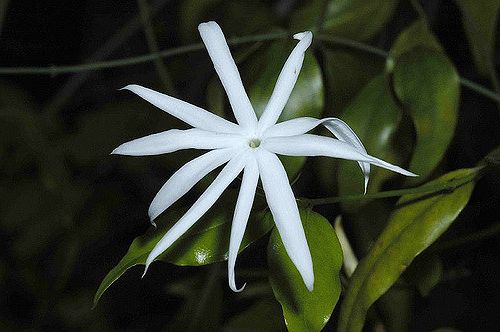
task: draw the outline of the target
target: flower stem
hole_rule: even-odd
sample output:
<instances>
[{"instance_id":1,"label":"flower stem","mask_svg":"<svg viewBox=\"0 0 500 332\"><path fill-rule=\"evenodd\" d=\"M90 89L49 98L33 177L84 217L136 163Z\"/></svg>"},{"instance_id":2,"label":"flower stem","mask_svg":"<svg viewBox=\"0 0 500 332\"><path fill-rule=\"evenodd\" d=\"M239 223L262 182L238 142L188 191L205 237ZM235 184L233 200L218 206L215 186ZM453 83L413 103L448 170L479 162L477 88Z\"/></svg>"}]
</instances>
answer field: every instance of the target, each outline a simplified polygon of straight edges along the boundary
<instances>
[{"instance_id":1,"label":"flower stem","mask_svg":"<svg viewBox=\"0 0 500 332\"><path fill-rule=\"evenodd\" d=\"M173 48L158 52L151 53L139 56L106 61L75 65L61 66L35 67L0 67L0 75L49 75L54 76L64 74L121 67L145 63L153 61L159 58L164 58L183 54L191 52L203 50L205 46L201 43L197 43ZM279 32L257 35L253 35L228 39L228 45L237 45L262 41L281 39L289 35L285 32Z\"/></svg>"},{"instance_id":2,"label":"flower stem","mask_svg":"<svg viewBox=\"0 0 500 332\"><path fill-rule=\"evenodd\" d=\"M160 58L165 58L205 49L202 43L197 43L178 47L134 57L76 65L60 66L34 67L0 67L0 75L49 75L54 76L63 74L83 72L135 65L150 62ZM334 37L323 35L319 35L316 39L322 41L344 46L386 58L390 56L388 52L382 49L350 39L339 37ZM228 44L234 46L248 43L281 39L289 35L285 32L272 33L232 38L228 39ZM500 95L484 87L465 78L460 77L460 83L464 86L484 96L497 102L500 102Z\"/></svg>"},{"instance_id":3,"label":"flower stem","mask_svg":"<svg viewBox=\"0 0 500 332\"><path fill-rule=\"evenodd\" d=\"M386 58L390 58L390 53L382 49L363 43L353 40L337 37L333 37L321 35L315 38L317 39L326 42L355 49L381 57ZM468 88L496 102L500 103L500 94L499 94L463 77L460 77L460 82L463 86Z\"/></svg>"},{"instance_id":4,"label":"flower stem","mask_svg":"<svg viewBox=\"0 0 500 332\"><path fill-rule=\"evenodd\" d=\"M376 192L378 193L339 196L313 199L303 198L297 199L300 201L311 206L326 205L339 203L349 201L357 201L395 197L413 194L437 194L451 192L457 188L475 180L482 174L479 170L471 174L471 175L464 177L452 179L445 183L426 184L419 187L386 191Z\"/></svg>"},{"instance_id":5,"label":"flower stem","mask_svg":"<svg viewBox=\"0 0 500 332\"><path fill-rule=\"evenodd\" d=\"M500 95L476 83L465 78L461 77L460 78L460 82L463 86L468 88L474 91L499 103L500 103Z\"/></svg>"},{"instance_id":6,"label":"flower stem","mask_svg":"<svg viewBox=\"0 0 500 332\"><path fill-rule=\"evenodd\" d=\"M147 0L137 0L140 15L146 39L147 44L149 49L152 53L157 53L160 51L158 45L157 38L155 34L151 20L151 15L150 8L148 4ZM161 58L154 59L154 64L159 77L164 87L166 92L172 95L176 95L174 84L168 72L166 67Z\"/></svg>"},{"instance_id":7,"label":"flower stem","mask_svg":"<svg viewBox=\"0 0 500 332\"><path fill-rule=\"evenodd\" d=\"M383 58L387 58L390 56L388 52L382 49L372 46L368 44L356 41L351 39L339 37L333 37L326 35L320 35L314 38L324 42L328 42L336 45L345 46L349 48L355 49L378 56Z\"/></svg>"}]
</instances>

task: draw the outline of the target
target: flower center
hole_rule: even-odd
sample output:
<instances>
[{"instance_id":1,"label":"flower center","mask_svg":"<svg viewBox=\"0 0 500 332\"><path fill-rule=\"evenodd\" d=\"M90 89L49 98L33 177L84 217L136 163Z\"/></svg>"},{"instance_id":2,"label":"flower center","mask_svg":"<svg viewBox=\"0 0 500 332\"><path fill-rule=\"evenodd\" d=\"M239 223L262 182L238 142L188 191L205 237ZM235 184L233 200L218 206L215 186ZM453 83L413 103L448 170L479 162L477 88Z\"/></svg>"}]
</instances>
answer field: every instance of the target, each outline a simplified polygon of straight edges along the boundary
<instances>
[{"instance_id":1,"label":"flower center","mask_svg":"<svg viewBox=\"0 0 500 332\"><path fill-rule=\"evenodd\" d=\"M251 148L256 148L260 146L261 142L261 140L257 138L253 138L249 140L248 143Z\"/></svg>"}]
</instances>

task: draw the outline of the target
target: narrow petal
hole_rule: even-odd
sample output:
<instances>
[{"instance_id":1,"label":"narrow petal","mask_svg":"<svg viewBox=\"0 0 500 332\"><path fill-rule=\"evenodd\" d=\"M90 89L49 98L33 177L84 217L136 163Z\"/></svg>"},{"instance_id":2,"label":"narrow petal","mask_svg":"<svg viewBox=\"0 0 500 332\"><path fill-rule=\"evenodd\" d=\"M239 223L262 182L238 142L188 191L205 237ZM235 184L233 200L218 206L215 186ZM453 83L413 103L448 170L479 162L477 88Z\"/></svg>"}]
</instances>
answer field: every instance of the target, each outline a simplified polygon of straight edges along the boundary
<instances>
[{"instance_id":1,"label":"narrow petal","mask_svg":"<svg viewBox=\"0 0 500 332\"><path fill-rule=\"evenodd\" d=\"M176 222L174 226L166 233L153 249L146 260L146 267L143 276L145 275L150 264L167 249L202 217L221 195L223 192L244 168L246 160L246 155L241 156L241 154L231 159L212 183L180 220Z\"/></svg>"},{"instance_id":2,"label":"narrow petal","mask_svg":"<svg viewBox=\"0 0 500 332\"><path fill-rule=\"evenodd\" d=\"M229 248L228 267L228 273L229 285L232 290L236 292L239 292L243 290L246 284L238 289L235 280L235 267L237 255L243 238L246 227L253 203L256 189L259 177L259 171L257 163L254 158L249 158L247 165L245 167L241 186L237 201L232 224Z\"/></svg>"},{"instance_id":3,"label":"narrow petal","mask_svg":"<svg viewBox=\"0 0 500 332\"><path fill-rule=\"evenodd\" d=\"M322 124L340 140L345 142L355 147L359 150L366 154L368 154L364 146L359 138L351 128L343 121L339 119L335 118L330 118L328 119L323 119ZM364 193L366 194L369 179L370 175L370 164L366 162L358 161L360 167L364 176Z\"/></svg>"},{"instance_id":4,"label":"narrow petal","mask_svg":"<svg viewBox=\"0 0 500 332\"><path fill-rule=\"evenodd\" d=\"M267 129L263 137L291 136L304 134L321 124L322 124L340 140L349 144L360 150L362 153L366 154L367 152L361 141L352 129L343 121L337 118L329 118L319 119L308 117L301 117L276 124ZM366 193L370 172L370 163L360 161L358 163L364 175L364 192Z\"/></svg>"},{"instance_id":5,"label":"narrow petal","mask_svg":"<svg viewBox=\"0 0 500 332\"><path fill-rule=\"evenodd\" d=\"M305 284L309 291L313 291L314 281L314 276L312 260L300 217L296 201L283 166L276 155L263 149L259 149L257 155L260 175L268 204L286 251L292 261L301 275Z\"/></svg>"},{"instance_id":6,"label":"narrow petal","mask_svg":"<svg viewBox=\"0 0 500 332\"><path fill-rule=\"evenodd\" d=\"M114 150L111 154L116 154L134 156L155 155L173 152L184 149L214 149L232 147L239 145L245 144L245 140L241 135L220 133L193 128L194 129L182 130L174 129L159 133L150 135L130 141L121 145Z\"/></svg>"},{"instance_id":7,"label":"narrow petal","mask_svg":"<svg viewBox=\"0 0 500 332\"><path fill-rule=\"evenodd\" d=\"M366 162L408 176L418 176L408 171L362 152L353 146L337 139L322 136L307 134L303 135L280 137L273 137L263 140L262 145L265 149L278 154L294 156L324 156Z\"/></svg>"},{"instance_id":8,"label":"narrow petal","mask_svg":"<svg viewBox=\"0 0 500 332\"><path fill-rule=\"evenodd\" d=\"M299 42L295 47L286 61L278 78L275 87L267 105L263 112L263 113L259 120L259 130L261 134L268 128L276 123L288 100L299 75L307 48L311 45L312 39L312 33L309 31L298 33L293 38L299 40Z\"/></svg>"},{"instance_id":9,"label":"narrow petal","mask_svg":"<svg viewBox=\"0 0 500 332\"><path fill-rule=\"evenodd\" d=\"M241 129L235 124L222 118L199 107L175 98L141 86L133 84L122 88L123 89L131 91L160 109L194 127L207 130L228 133L240 133Z\"/></svg>"},{"instance_id":10,"label":"narrow petal","mask_svg":"<svg viewBox=\"0 0 500 332\"><path fill-rule=\"evenodd\" d=\"M245 128L250 129L254 129L257 123L257 119L255 113L242 83L241 78L228 46L223 33L219 26L216 22L212 22L201 23L198 27L201 37L207 49L216 71L228 96L232 108L236 119L239 124Z\"/></svg>"},{"instance_id":11,"label":"narrow petal","mask_svg":"<svg viewBox=\"0 0 500 332\"><path fill-rule=\"evenodd\" d=\"M219 149L208 152L201 156L194 159L183 166L169 178L156 195L151 204L148 211L151 222L152 221L181 197L186 193L207 174L228 161L233 157L235 153L234 149Z\"/></svg>"}]
</instances>

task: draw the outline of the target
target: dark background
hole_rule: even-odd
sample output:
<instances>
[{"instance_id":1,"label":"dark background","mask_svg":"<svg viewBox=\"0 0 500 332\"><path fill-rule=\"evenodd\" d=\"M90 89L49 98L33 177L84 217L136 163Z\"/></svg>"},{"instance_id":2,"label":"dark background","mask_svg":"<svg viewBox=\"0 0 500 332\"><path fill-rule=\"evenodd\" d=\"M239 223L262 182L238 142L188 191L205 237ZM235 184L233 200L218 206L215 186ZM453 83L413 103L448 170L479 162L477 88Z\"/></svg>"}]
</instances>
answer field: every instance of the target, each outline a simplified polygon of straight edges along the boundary
<instances>
[{"instance_id":1,"label":"dark background","mask_svg":"<svg viewBox=\"0 0 500 332\"><path fill-rule=\"evenodd\" d=\"M233 294L227 287L225 263L202 267L179 267L163 263L153 264L147 278L140 280L141 268L133 268L109 289L95 309L91 310L93 296L102 279L123 255L134 238L144 233L148 227L147 208L152 198L165 179L191 156L182 152L174 157L122 158L108 155L113 148L130 139L168 128L179 127L179 123L129 94L116 90L130 83L138 83L162 90L153 62L145 64L63 75L0 76L0 105L2 112L0 163L0 329L102 330L185 329L218 329L247 308L258 298L268 298L271 294L265 278L265 238L239 256L240 271L264 271L252 293ZM16 0L9 1L0 36L0 67L61 65L128 57L149 53L136 1L97 1ZM412 295L410 330L429 331L446 325L466 331L495 331L500 321L500 273L498 232L439 253L444 267L443 278L427 297ZM500 114L494 102L463 88L458 127L445 163L448 170L472 166L500 142ZM432 28L462 76L489 87L489 82L479 77L474 67L461 23L459 10L453 1L428 0L423 3ZM468 206L444 237L449 240L477 232L499 222L499 179L491 174L479 183ZM204 89L212 71L205 52L195 52L165 60L178 97L198 105L205 105ZM195 35L188 42L179 35L179 19L191 13L180 12L180 1L149 1L159 48L163 49L200 41ZM369 43L387 50L397 34L416 17L407 1L401 1L390 23ZM300 5L300 1L265 1L275 17L276 24L286 28L288 13ZM307 196L321 196L320 192L301 180L295 190ZM336 209L320 211L328 217L336 216ZM281 320L279 309L270 319ZM260 33L270 30L264 26Z\"/></svg>"}]
</instances>

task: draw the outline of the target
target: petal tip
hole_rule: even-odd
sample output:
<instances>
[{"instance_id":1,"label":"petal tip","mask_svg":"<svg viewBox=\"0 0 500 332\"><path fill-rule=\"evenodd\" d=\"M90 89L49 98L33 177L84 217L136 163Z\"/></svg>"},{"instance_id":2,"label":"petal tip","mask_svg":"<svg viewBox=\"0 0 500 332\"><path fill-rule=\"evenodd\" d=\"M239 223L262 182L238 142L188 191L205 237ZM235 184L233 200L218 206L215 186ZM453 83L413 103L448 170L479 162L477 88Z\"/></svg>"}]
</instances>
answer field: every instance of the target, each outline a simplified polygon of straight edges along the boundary
<instances>
[{"instance_id":1,"label":"petal tip","mask_svg":"<svg viewBox=\"0 0 500 332\"><path fill-rule=\"evenodd\" d=\"M312 282L306 282L305 285L309 292L312 292L314 289L314 280L310 281Z\"/></svg>"},{"instance_id":2,"label":"petal tip","mask_svg":"<svg viewBox=\"0 0 500 332\"><path fill-rule=\"evenodd\" d=\"M148 211L149 219L150 217L150 223L154 225L156 225L154 221L158 216L160 213L155 209L150 207Z\"/></svg>"},{"instance_id":3,"label":"petal tip","mask_svg":"<svg viewBox=\"0 0 500 332\"><path fill-rule=\"evenodd\" d=\"M198 29L201 33L202 30L212 29L215 28L219 28L220 30L220 26L214 21L209 21L207 22L203 22L198 25Z\"/></svg>"},{"instance_id":4,"label":"petal tip","mask_svg":"<svg viewBox=\"0 0 500 332\"><path fill-rule=\"evenodd\" d=\"M130 84L128 85L127 85L117 90L119 90L119 91L123 90L127 90L132 91L133 88L139 86L135 84Z\"/></svg>"},{"instance_id":5,"label":"petal tip","mask_svg":"<svg viewBox=\"0 0 500 332\"><path fill-rule=\"evenodd\" d=\"M146 265L143 273L141 277L142 280L145 276L148 270L150 263L146 262Z\"/></svg>"},{"instance_id":6,"label":"petal tip","mask_svg":"<svg viewBox=\"0 0 500 332\"><path fill-rule=\"evenodd\" d=\"M312 38L312 32L310 31L306 31L298 33L297 33L293 35L293 39L299 40L299 41L305 38Z\"/></svg>"},{"instance_id":7,"label":"petal tip","mask_svg":"<svg viewBox=\"0 0 500 332\"><path fill-rule=\"evenodd\" d=\"M245 288L247 283L245 283L239 288L238 289L234 283L230 283L230 287L232 291L237 293L242 292Z\"/></svg>"}]
</instances>

